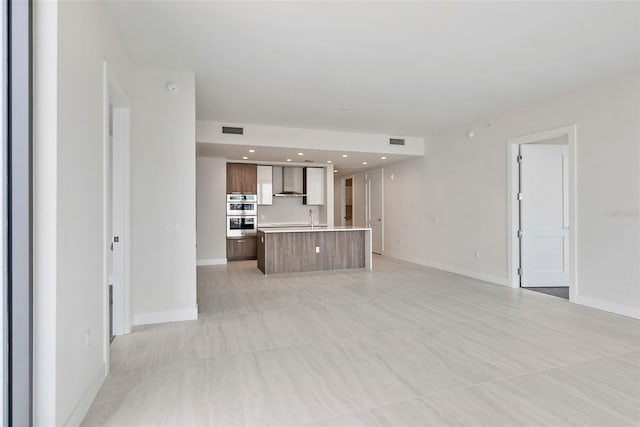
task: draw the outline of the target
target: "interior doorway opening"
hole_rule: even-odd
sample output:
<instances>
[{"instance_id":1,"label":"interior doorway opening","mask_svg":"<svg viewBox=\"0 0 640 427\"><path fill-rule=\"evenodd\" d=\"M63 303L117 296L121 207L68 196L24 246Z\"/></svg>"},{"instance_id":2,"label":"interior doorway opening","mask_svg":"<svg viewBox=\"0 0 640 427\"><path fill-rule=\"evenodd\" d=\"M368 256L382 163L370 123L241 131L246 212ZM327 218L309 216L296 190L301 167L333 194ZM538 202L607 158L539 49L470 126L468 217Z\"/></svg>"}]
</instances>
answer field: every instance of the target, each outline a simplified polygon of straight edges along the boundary
<instances>
[{"instance_id":1,"label":"interior doorway opening","mask_svg":"<svg viewBox=\"0 0 640 427\"><path fill-rule=\"evenodd\" d=\"M366 216L366 226L372 229L372 252L378 254L382 255L384 250L384 190L383 169L377 169L366 173L365 178Z\"/></svg>"},{"instance_id":2,"label":"interior doorway opening","mask_svg":"<svg viewBox=\"0 0 640 427\"><path fill-rule=\"evenodd\" d=\"M577 290L575 267L575 156L575 125L516 138L509 140L509 199L510 219L509 223L510 243L510 277L512 287L520 287L575 301Z\"/></svg>"},{"instance_id":3,"label":"interior doorway opening","mask_svg":"<svg viewBox=\"0 0 640 427\"><path fill-rule=\"evenodd\" d=\"M341 226L352 226L353 224L353 175L348 177L342 178L341 185L342 189L341 210Z\"/></svg>"}]
</instances>

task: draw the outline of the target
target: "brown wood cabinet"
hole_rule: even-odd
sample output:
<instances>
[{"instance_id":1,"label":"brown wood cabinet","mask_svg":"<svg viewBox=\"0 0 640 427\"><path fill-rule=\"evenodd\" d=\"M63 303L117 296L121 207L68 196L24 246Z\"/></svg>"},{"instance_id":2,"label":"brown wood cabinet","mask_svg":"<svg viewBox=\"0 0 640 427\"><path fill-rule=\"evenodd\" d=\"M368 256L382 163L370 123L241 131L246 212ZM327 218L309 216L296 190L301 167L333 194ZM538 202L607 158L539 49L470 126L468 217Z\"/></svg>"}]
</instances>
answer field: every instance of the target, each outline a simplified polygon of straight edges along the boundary
<instances>
[{"instance_id":1,"label":"brown wood cabinet","mask_svg":"<svg viewBox=\"0 0 640 427\"><path fill-rule=\"evenodd\" d=\"M256 237L242 237L244 238L232 239L227 239L227 261L242 260L253 260L257 259L257 254Z\"/></svg>"},{"instance_id":2,"label":"brown wood cabinet","mask_svg":"<svg viewBox=\"0 0 640 427\"><path fill-rule=\"evenodd\" d=\"M227 163L227 194L236 193L253 194L257 194L257 164Z\"/></svg>"},{"instance_id":3,"label":"brown wood cabinet","mask_svg":"<svg viewBox=\"0 0 640 427\"><path fill-rule=\"evenodd\" d=\"M370 268L370 263L367 259L371 252L368 248L370 239L369 230L324 230L319 228L312 231L308 229L304 230L280 232L275 231L266 233L262 231L257 231L258 254L257 266L265 274L347 269Z\"/></svg>"}]
</instances>

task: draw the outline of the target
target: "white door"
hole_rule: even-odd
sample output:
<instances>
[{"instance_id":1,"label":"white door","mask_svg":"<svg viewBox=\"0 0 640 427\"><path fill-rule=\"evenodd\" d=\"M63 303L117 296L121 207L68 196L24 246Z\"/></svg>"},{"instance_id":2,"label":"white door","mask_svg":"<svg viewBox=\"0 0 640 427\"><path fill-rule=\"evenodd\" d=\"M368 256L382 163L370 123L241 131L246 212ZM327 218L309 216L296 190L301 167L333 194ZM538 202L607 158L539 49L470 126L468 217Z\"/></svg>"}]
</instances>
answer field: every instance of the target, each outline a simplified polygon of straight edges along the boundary
<instances>
[{"instance_id":1,"label":"white door","mask_svg":"<svg viewBox=\"0 0 640 427\"><path fill-rule=\"evenodd\" d=\"M113 133L113 107L109 104L108 129L108 148L106 152L107 160L106 201L105 212L106 210L106 235L109 236L109 251L106 256L107 266L107 284L108 288L107 295L109 303L108 309L109 335L110 340L114 338L113 323L113 298L114 276L114 245L113 241L114 229L114 190L115 186L114 179L114 156Z\"/></svg>"},{"instance_id":2,"label":"white door","mask_svg":"<svg viewBox=\"0 0 640 427\"><path fill-rule=\"evenodd\" d=\"M109 263L111 271L110 280L113 293L111 298L114 303L111 314L112 324L112 335L120 335L128 332L124 315L126 309L124 305L125 297L125 241L125 192L126 150L122 136L116 130L112 139L111 168L111 238L110 251L111 259ZM122 119L122 115L127 114L120 109L113 109L114 119L117 127L117 122Z\"/></svg>"},{"instance_id":3,"label":"white door","mask_svg":"<svg viewBox=\"0 0 640 427\"><path fill-rule=\"evenodd\" d=\"M382 255L384 240L384 222L383 199L383 172L382 169L369 172L366 175L367 205L367 226L372 229L372 252Z\"/></svg>"},{"instance_id":4,"label":"white door","mask_svg":"<svg viewBox=\"0 0 640 427\"><path fill-rule=\"evenodd\" d=\"M564 145L523 144L519 147L522 158L520 165L520 222L522 234L521 241L521 287L538 287L569 286L569 254L568 175L568 147Z\"/></svg>"}]
</instances>

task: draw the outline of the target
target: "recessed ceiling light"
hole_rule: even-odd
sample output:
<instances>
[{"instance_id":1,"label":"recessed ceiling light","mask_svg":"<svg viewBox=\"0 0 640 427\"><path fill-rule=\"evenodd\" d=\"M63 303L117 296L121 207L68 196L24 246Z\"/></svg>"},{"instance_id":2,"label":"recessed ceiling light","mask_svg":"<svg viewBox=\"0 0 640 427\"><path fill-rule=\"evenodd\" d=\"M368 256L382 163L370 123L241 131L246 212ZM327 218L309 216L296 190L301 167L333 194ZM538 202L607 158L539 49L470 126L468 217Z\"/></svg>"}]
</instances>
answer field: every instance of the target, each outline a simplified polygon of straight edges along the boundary
<instances>
[{"instance_id":1,"label":"recessed ceiling light","mask_svg":"<svg viewBox=\"0 0 640 427\"><path fill-rule=\"evenodd\" d=\"M386 156L382 156L381 159L381 160L385 160L388 158Z\"/></svg>"},{"instance_id":2,"label":"recessed ceiling light","mask_svg":"<svg viewBox=\"0 0 640 427\"><path fill-rule=\"evenodd\" d=\"M342 156L343 158L347 158L349 156L347 154L343 154Z\"/></svg>"},{"instance_id":3,"label":"recessed ceiling light","mask_svg":"<svg viewBox=\"0 0 640 427\"><path fill-rule=\"evenodd\" d=\"M286 159L287 162L291 162L293 160L289 158Z\"/></svg>"},{"instance_id":4,"label":"recessed ceiling light","mask_svg":"<svg viewBox=\"0 0 640 427\"><path fill-rule=\"evenodd\" d=\"M244 160L248 160L248 157L247 156L243 156L242 159Z\"/></svg>"},{"instance_id":5,"label":"recessed ceiling light","mask_svg":"<svg viewBox=\"0 0 640 427\"><path fill-rule=\"evenodd\" d=\"M333 162L331 160L327 160L327 163L331 164Z\"/></svg>"},{"instance_id":6,"label":"recessed ceiling light","mask_svg":"<svg viewBox=\"0 0 640 427\"><path fill-rule=\"evenodd\" d=\"M250 149L249 152L250 153L255 153L255 150L254 149Z\"/></svg>"},{"instance_id":7,"label":"recessed ceiling light","mask_svg":"<svg viewBox=\"0 0 640 427\"><path fill-rule=\"evenodd\" d=\"M305 154L301 152L296 153L299 155L297 156L302 156Z\"/></svg>"},{"instance_id":8,"label":"recessed ceiling light","mask_svg":"<svg viewBox=\"0 0 640 427\"><path fill-rule=\"evenodd\" d=\"M368 163L366 161L361 163L364 165L367 165Z\"/></svg>"},{"instance_id":9,"label":"recessed ceiling light","mask_svg":"<svg viewBox=\"0 0 640 427\"><path fill-rule=\"evenodd\" d=\"M334 170L334 173L338 173L338 170Z\"/></svg>"}]
</instances>

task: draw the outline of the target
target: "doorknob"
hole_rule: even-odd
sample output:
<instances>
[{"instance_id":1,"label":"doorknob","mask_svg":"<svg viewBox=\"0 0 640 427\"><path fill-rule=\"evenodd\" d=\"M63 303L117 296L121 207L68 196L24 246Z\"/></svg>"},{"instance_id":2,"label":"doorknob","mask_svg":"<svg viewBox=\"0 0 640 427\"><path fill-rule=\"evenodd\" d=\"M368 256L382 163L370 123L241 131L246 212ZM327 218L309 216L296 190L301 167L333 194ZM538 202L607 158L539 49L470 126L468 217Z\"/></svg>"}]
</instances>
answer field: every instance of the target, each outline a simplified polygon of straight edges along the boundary
<instances>
[{"instance_id":1,"label":"doorknob","mask_svg":"<svg viewBox=\"0 0 640 427\"><path fill-rule=\"evenodd\" d=\"M114 243L118 243L119 241L119 236L114 236L112 239L111 245L110 246L110 250L113 251L114 249Z\"/></svg>"}]
</instances>

